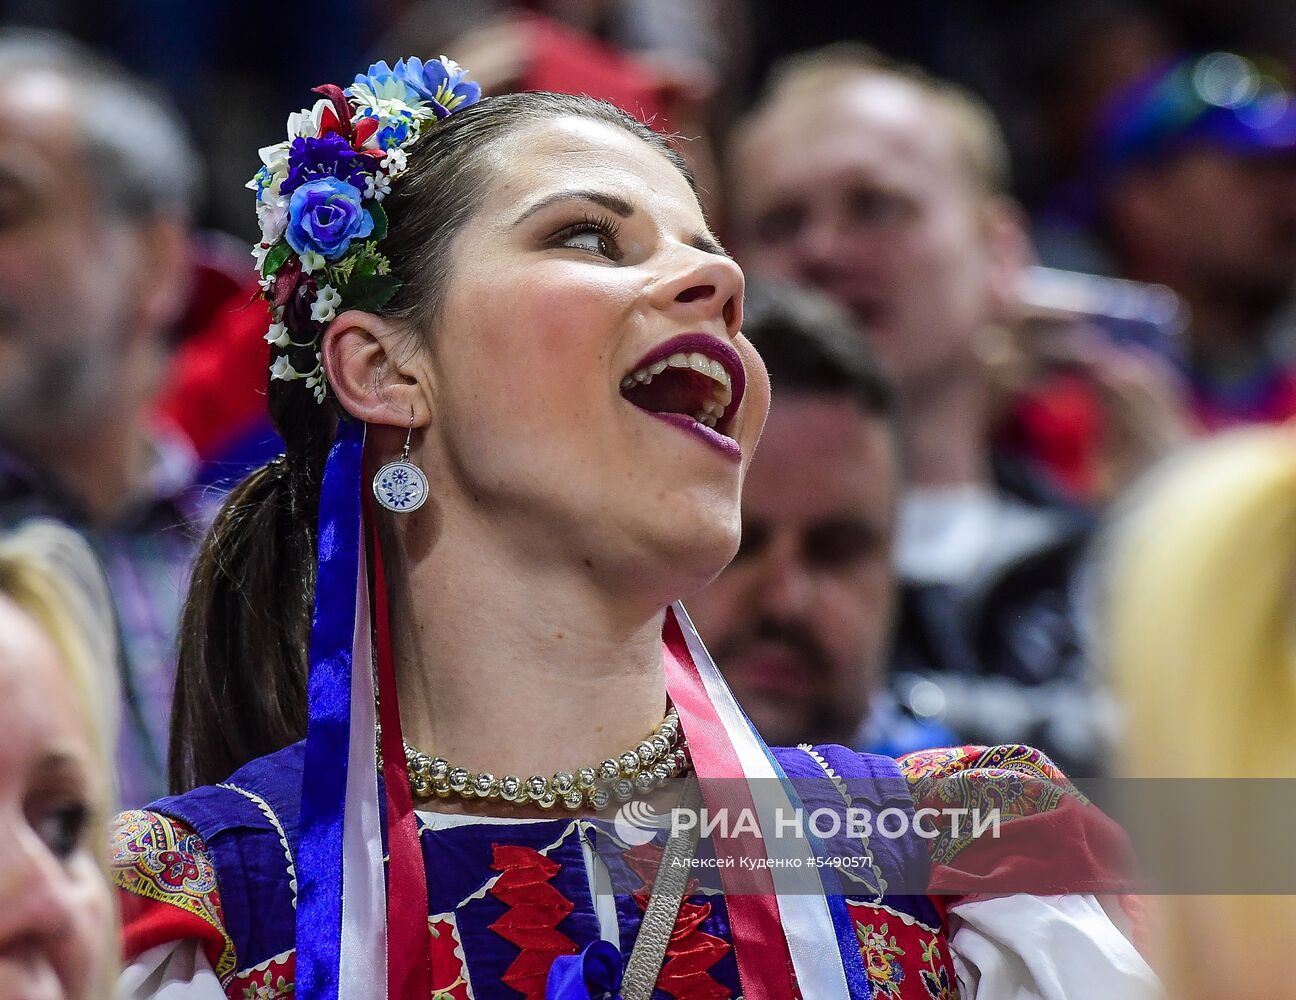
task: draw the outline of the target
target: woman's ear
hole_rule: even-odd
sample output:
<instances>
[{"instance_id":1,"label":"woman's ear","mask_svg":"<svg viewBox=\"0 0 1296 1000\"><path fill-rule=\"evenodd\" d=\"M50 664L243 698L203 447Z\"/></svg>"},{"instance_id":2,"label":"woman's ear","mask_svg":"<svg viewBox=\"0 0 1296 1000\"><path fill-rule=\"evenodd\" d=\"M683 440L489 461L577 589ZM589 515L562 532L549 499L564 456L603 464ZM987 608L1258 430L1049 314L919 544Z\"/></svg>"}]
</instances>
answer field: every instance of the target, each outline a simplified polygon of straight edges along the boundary
<instances>
[{"instance_id":1,"label":"woman's ear","mask_svg":"<svg viewBox=\"0 0 1296 1000\"><path fill-rule=\"evenodd\" d=\"M410 350L408 328L403 324L368 312L349 310L338 315L324 330L321 349L322 363L334 395L347 413L369 425L387 425L404 429L410 426L422 426L428 422L430 411L430 390L427 366L421 363L422 352Z\"/></svg>"}]
</instances>

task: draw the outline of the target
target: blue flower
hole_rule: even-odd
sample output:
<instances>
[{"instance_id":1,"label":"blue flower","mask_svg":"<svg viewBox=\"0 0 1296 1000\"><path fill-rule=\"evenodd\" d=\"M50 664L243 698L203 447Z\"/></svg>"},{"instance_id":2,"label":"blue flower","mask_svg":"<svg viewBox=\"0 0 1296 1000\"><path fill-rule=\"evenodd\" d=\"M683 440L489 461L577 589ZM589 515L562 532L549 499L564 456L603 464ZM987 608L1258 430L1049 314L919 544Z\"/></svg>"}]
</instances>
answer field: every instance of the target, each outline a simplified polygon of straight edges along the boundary
<instances>
[{"instance_id":1,"label":"blue flower","mask_svg":"<svg viewBox=\"0 0 1296 1000\"><path fill-rule=\"evenodd\" d=\"M370 109L365 109L358 118L373 118L378 120L379 127L373 138L373 147L388 150L404 146L412 137L415 127L415 120L413 114L406 110L393 114L379 114Z\"/></svg>"},{"instance_id":2,"label":"blue flower","mask_svg":"<svg viewBox=\"0 0 1296 1000\"><path fill-rule=\"evenodd\" d=\"M252 179L250 186L254 186L257 200L261 201L266 188L271 184L273 177L267 166L262 165Z\"/></svg>"},{"instance_id":3,"label":"blue flower","mask_svg":"<svg viewBox=\"0 0 1296 1000\"><path fill-rule=\"evenodd\" d=\"M357 74L352 86L367 89L377 100L395 100L410 104L416 103L420 98L419 92L410 86L403 73L402 61L398 61L395 69L390 68L384 59L370 65L369 70L363 74ZM354 96L352 89L348 88L348 96Z\"/></svg>"},{"instance_id":4,"label":"blue flower","mask_svg":"<svg viewBox=\"0 0 1296 1000\"><path fill-rule=\"evenodd\" d=\"M306 137L294 139L289 150L287 176L281 187L281 194L286 195L307 182L333 176L357 188L364 188L366 174L372 171L364 157L353 149L345 138L333 132L318 138Z\"/></svg>"},{"instance_id":5,"label":"blue flower","mask_svg":"<svg viewBox=\"0 0 1296 1000\"><path fill-rule=\"evenodd\" d=\"M347 253L353 239L362 239L373 233L374 223L372 216L362 206L362 192L351 184L334 176L326 176L301 185L294 190L289 201L288 220L285 237L298 256L312 250L330 260L336 260Z\"/></svg>"},{"instance_id":6,"label":"blue flower","mask_svg":"<svg viewBox=\"0 0 1296 1000\"><path fill-rule=\"evenodd\" d=\"M400 60L392 72L395 77L401 80L422 98L432 103L437 116L443 118L452 112L477 102L481 96L480 84L466 79L466 71L452 60L442 56L425 63L417 57Z\"/></svg>"}]
</instances>

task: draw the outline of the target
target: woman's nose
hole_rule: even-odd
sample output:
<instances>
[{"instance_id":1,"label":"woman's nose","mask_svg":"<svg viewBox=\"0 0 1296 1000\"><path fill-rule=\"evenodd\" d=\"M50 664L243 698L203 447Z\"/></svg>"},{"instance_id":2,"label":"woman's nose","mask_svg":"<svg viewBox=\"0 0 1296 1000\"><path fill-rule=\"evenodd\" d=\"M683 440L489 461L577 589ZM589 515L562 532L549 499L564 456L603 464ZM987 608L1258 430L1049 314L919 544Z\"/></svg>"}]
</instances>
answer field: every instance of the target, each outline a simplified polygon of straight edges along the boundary
<instances>
[{"instance_id":1,"label":"woman's nose","mask_svg":"<svg viewBox=\"0 0 1296 1000\"><path fill-rule=\"evenodd\" d=\"M698 256L672 280L668 293L672 297L674 311L694 314L700 320L720 318L730 337L736 336L741 329L744 280L741 269L731 259L716 254L689 248Z\"/></svg>"}]
</instances>

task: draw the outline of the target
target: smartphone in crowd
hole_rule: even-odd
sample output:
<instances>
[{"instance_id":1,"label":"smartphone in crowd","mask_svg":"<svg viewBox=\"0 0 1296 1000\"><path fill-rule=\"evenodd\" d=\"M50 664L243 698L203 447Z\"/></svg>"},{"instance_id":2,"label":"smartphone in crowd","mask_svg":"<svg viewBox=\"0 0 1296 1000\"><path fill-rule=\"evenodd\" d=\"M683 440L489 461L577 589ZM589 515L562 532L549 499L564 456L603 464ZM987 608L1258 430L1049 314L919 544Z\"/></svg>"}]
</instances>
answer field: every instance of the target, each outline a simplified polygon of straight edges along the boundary
<instances>
[{"instance_id":1,"label":"smartphone in crowd","mask_svg":"<svg viewBox=\"0 0 1296 1000\"><path fill-rule=\"evenodd\" d=\"M1178 294L1165 286L1051 268L1036 266L1026 269L1020 288L1022 347L1034 356L1053 357L1063 363L1081 339L1098 337L1117 347L1134 347L1160 356L1177 364L1183 355L1183 335L1188 323L1188 309Z\"/></svg>"}]
</instances>

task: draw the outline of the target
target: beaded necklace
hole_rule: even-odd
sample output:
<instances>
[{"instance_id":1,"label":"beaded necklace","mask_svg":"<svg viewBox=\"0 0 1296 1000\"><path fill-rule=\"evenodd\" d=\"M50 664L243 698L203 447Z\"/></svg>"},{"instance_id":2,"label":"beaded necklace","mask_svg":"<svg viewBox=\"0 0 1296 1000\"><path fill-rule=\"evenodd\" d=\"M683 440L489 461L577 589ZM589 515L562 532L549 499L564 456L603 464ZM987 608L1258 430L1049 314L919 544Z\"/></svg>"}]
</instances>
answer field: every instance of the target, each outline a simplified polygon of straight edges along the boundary
<instances>
[{"instance_id":1,"label":"beaded necklace","mask_svg":"<svg viewBox=\"0 0 1296 1000\"><path fill-rule=\"evenodd\" d=\"M572 811L585 807L601 810L614 800L623 801L652 791L686 772L690 766L687 744L680 731L677 711L671 706L662 722L638 746L594 765L554 773L551 777L536 774L524 779L515 775L496 776L489 772L476 772L419 750L406 742L404 746L411 790L415 799L450 798L507 802L516 805L530 804L549 810L561 805Z\"/></svg>"}]
</instances>

